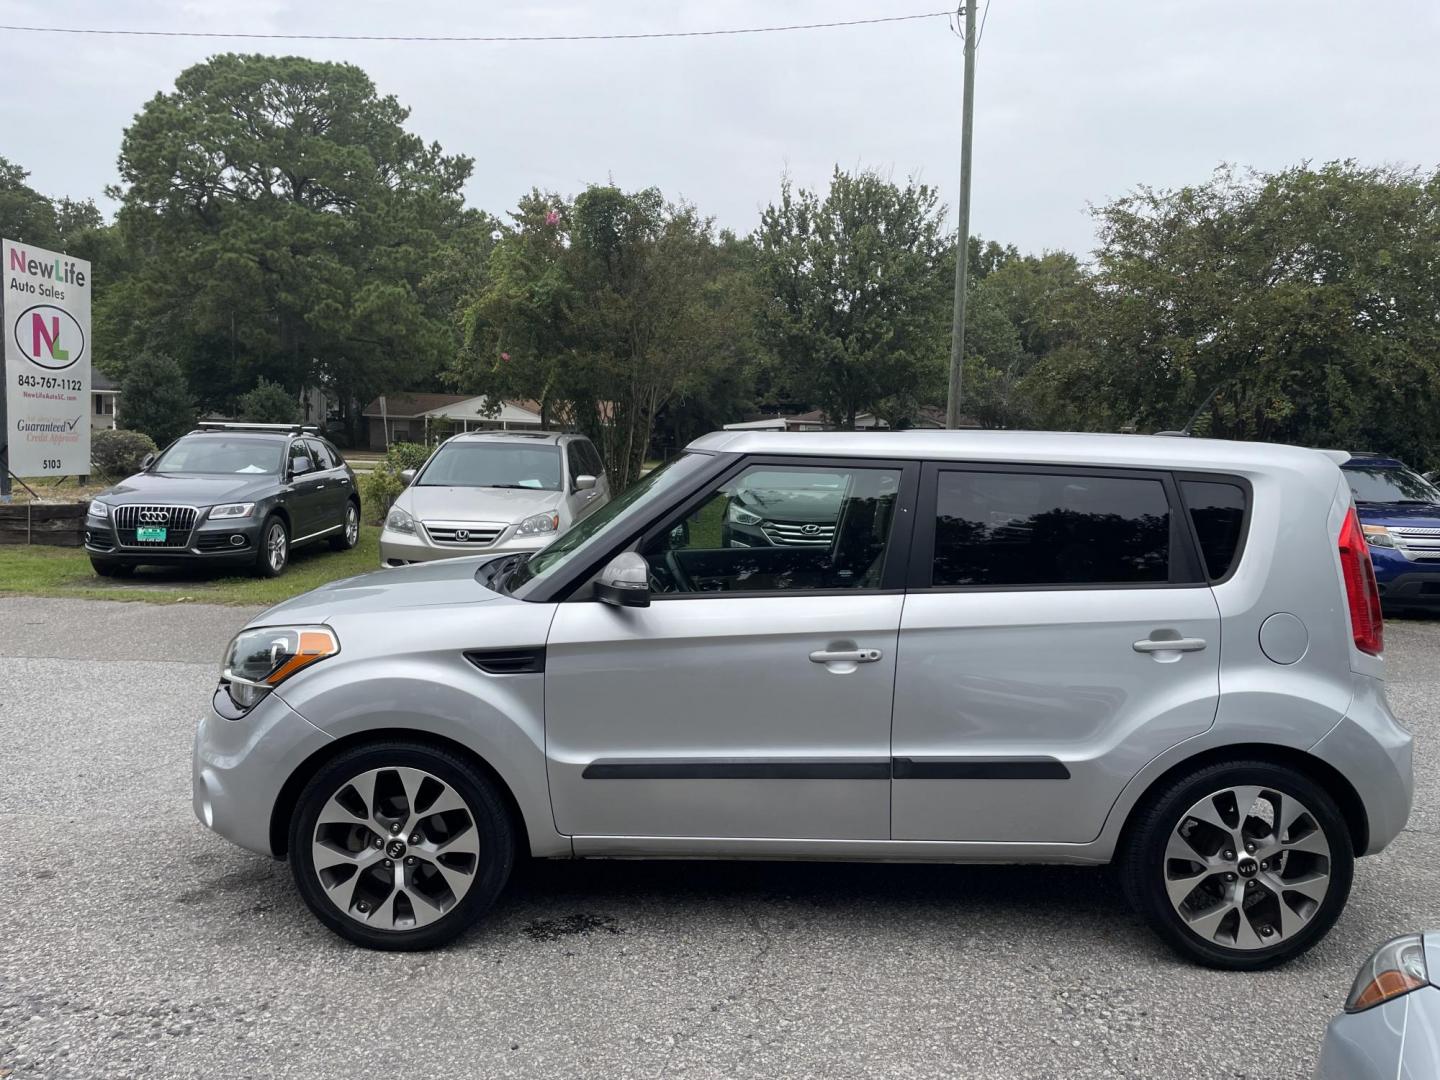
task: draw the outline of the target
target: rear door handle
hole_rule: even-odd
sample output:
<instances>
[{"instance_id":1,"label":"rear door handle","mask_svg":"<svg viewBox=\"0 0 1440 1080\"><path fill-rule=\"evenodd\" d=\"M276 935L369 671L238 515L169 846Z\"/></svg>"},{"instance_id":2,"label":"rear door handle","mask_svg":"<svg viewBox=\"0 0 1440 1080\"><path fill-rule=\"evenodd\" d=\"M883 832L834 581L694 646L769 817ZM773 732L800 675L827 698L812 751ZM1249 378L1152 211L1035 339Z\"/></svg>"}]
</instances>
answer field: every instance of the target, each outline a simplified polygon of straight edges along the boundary
<instances>
[{"instance_id":1,"label":"rear door handle","mask_svg":"<svg viewBox=\"0 0 1440 1080\"><path fill-rule=\"evenodd\" d=\"M818 650L810 653L809 658L811 662L819 664L836 663L871 663L879 661L883 655L880 649L856 649L854 650Z\"/></svg>"},{"instance_id":2,"label":"rear door handle","mask_svg":"<svg viewBox=\"0 0 1440 1080\"><path fill-rule=\"evenodd\" d=\"M1204 650L1207 644L1205 639L1195 638L1159 639L1150 638L1134 642L1132 648L1138 653L1146 654L1162 652L1192 652Z\"/></svg>"}]
</instances>

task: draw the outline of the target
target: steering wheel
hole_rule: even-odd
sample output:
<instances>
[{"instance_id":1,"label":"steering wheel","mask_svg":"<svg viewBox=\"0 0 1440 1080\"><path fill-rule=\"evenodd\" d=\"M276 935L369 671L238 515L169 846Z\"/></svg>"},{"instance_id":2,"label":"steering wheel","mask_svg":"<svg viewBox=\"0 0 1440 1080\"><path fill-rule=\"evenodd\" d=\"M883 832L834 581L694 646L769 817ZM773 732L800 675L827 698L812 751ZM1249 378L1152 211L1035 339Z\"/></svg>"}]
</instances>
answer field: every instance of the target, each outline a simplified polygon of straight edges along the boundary
<instances>
[{"instance_id":1,"label":"steering wheel","mask_svg":"<svg viewBox=\"0 0 1440 1080\"><path fill-rule=\"evenodd\" d=\"M676 555L676 551L672 549L665 552L664 560L665 566L673 581L678 592L692 593L696 591L693 582L681 565Z\"/></svg>"}]
</instances>

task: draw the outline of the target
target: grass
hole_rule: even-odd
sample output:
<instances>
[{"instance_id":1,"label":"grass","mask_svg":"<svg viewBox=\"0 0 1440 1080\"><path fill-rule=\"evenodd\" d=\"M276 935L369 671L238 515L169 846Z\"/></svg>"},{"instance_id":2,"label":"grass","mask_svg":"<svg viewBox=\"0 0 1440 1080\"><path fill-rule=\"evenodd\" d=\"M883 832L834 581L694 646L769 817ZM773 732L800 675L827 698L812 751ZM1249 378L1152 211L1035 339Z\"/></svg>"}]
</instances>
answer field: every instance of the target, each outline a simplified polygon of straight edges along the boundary
<instances>
[{"instance_id":1,"label":"grass","mask_svg":"<svg viewBox=\"0 0 1440 1080\"><path fill-rule=\"evenodd\" d=\"M96 576L83 549L39 546L7 546L0 549L0 594L173 603L188 602L259 606L273 604L331 581L379 568L378 528L362 526L359 544L348 552L333 552L325 541L292 551L290 564L280 578L262 579L239 574L232 568L206 573L203 567L143 567L129 579L109 579Z\"/></svg>"}]
</instances>

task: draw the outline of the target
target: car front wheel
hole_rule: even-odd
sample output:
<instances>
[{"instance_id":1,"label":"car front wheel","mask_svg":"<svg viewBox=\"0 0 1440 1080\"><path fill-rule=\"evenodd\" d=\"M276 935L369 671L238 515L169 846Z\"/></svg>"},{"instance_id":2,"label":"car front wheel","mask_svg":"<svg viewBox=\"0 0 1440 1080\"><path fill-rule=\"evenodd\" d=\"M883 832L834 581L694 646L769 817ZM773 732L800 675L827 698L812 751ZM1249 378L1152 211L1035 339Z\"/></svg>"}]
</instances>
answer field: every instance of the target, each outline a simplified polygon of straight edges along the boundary
<instances>
[{"instance_id":1,"label":"car front wheel","mask_svg":"<svg viewBox=\"0 0 1440 1080\"><path fill-rule=\"evenodd\" d=\"M258 576L266 578L280 577L288 563L289 549L289 536L284 521L278 516L272 515L265 520L260 533L260 543L256 555L255 571Z\"/></svg>"},{"instance_id":2,"label":"car front wheel","mask_svg":"<svg viewBox=\"0 0 1440 1080\"><path fill-rule=\"evenodd\" d=\"M514 830L496 787L465 760L437 748L401 742L384 742L349 750L322 768L303 789L290 827L290 857L296 885L314 914L330 929L361 946L387 950L416 950L434 947L455 938L492 906L508 878L514 856Z\"/></svg>"},{"instance_id":3,"label":"car front wheel","mask_svg":"<svg viewBox=\"0 0 1440 1080\"><path fill-rule=\"evenodd\" d=\"M1249 761L1209 766L1182 777L1152 794L1136 813L1121 853L1121 876L1127 896L1161 938L1183 955L1208 966L1239 970L1257 970L1281 964L1307 950L1329 931L1346 903L1352 880L1354 858L1350 833L1333 798L1300 771L1264 762Z\"/></svg>"}]
</instances>

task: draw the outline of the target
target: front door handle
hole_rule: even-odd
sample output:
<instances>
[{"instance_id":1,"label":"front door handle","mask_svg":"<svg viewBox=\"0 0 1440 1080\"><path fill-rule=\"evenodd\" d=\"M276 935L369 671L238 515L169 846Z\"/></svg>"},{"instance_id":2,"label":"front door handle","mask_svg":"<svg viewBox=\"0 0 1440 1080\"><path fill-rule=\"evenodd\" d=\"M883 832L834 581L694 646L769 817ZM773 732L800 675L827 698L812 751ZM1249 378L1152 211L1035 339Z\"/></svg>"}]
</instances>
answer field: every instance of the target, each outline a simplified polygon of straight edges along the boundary
<instances>
[{"instance_id":1,"label":"front door handle","mask_svg":"<svg viewBox=\"0 0 1440 1080\"><path fill-rule=\"evenodd\" d=\"M1167 652L1193 652L1205 649L1207 644L1205 639L1197 638L1156 639L1151 638L1134 642L1132 647L1137 653L1148 654Z\"/></svg>"},{"instance_id":2,"label":"front door handle","mask_svg":"<svg viewBox=\"0 0 1440 1080\"><path fill-rule=\"evenodd\" d=\"M836 663L871 663L879 661L883 655L880 649L854 649L852 650L819 650L809 653L809 660L813 663L821 664Z\"/></svg>"}]
</instances>

